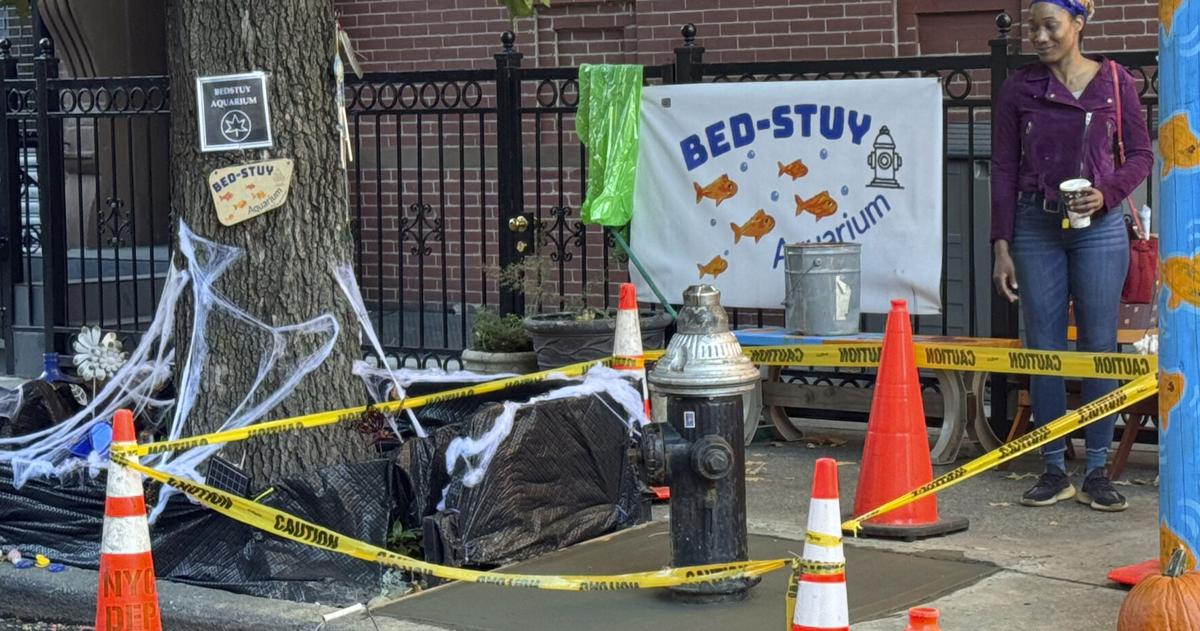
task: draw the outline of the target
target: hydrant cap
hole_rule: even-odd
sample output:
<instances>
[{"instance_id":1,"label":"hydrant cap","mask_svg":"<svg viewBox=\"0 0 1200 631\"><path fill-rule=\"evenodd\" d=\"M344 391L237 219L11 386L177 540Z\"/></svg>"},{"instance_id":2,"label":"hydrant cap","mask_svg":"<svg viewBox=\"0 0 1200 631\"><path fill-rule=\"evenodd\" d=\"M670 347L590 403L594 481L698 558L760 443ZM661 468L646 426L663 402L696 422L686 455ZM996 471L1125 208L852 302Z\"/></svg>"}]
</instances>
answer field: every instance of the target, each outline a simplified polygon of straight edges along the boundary
<instances>
[{"instance_id":1,"label":"hydrant cap","mask_svg":"<svg viewBox=\"0 0 1200 631\"><path fill-rule=\"evenodd\" d=\"M720 292L712 285L693 285L683 292L684 304L677 318L677 332L672 338L665 353L647 377L651 390L663 393L674 393L686 396L723 396L739 394L752 390L761 378L758 368L742 352L740 345L730 329L728 316L720 304Z\"/></svg>"},{"instance_id":2,"label":"hydrant cap","mask_svg":"<svg viewBox=\"0 0 1200 631\"><path fill-rule=\"evenodd\" d=\"M879 149L895 149L896 145L893 137L891 136L890 131L886 126L882 126L874 142L873 147Z\"/></svg>"}]
</instances>

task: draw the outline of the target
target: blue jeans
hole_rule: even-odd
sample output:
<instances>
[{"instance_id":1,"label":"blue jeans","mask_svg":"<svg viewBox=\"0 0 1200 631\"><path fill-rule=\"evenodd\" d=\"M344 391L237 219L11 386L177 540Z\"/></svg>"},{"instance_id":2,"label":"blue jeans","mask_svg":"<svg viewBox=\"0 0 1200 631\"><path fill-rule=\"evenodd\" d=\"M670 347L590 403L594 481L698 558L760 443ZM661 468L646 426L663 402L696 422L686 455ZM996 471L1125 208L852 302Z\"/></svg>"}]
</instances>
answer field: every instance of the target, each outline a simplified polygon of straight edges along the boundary
<instances>
[{"instance_id":1,"label":"blue jeans","mask_svg":"<svg viewBox=\"0 0 1200 631\"><path fill-rule=\"evenodd\" d=\"M1067 350L1068 296L1074 301L1074 318L1078 333L1076 349L1085 352L1116 352L1120 298L1129 265L1128 235L1120 207L1094 216L1088 228L1064 230L1061 225L1062 215L1044 211L1038 199L1036 204L1022 197L1016 210L1013 240L1010 249L1015 265L1027 348L1043 350ZM1034 427L1052 421L1065 413L1067 400L1062 377L1032 376L1030 389ZM1085 430L1089 469L1104 465L1113 439L1115 414L1090 424ZM1106 379L1083 379L1082 398L1085 404L1114 390L1118 382ZM1061 461L1066 448L1064 438L1044 445L1042 452L1044 459Z\"/></svg>"}]
</instances>

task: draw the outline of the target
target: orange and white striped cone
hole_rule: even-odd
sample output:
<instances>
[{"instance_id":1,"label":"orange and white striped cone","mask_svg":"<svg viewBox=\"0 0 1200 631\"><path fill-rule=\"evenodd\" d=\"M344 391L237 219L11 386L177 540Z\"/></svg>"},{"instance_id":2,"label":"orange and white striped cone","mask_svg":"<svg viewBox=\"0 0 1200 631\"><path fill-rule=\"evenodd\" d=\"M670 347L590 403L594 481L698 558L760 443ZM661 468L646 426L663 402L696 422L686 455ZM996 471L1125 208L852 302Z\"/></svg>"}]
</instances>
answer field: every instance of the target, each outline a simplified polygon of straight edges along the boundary
<instances>
[{"instance_id":1,"label":"orange and white striped cone","mask_svg":"<svg viewBox=\"0 0 1200 631\"><path fill-rule=\"evenodd\" d=\"M637 304L636 287L631 283L624 283L620 285L619 302L615 328L613 351L613 369L635 373L640 381L643 394L644 410L648 420L653 421L645 366L644 351L640 326L640 316ZM670 487L650 487L657 500L665 500L670 498Z\"/></svg>"},{"instance_id":2,"label":"orange and white striped cone","mask_svg":"<svg viewBox=\"0 0 1200 631\"><path fill-rule=\"evenodd\" d=\"M144 500L141 474L110 461L107 480L107 490L102 540L95 628L99 631L161 631L162 627L148 524ZM113 423L112 449L137 446L132 411L123 409L116 412ZM136 457L126 455L131 460L136 462Z\"/></svg>"},{"instance_id":3,"label":"orange and white striped cone","mask_svg":"<svg viewBox=\"0 0 1200 631\"><path fill-rule=\"evenodd\" d=\"M651 410L646 376L644 352L640 327L640 318L637 304L636 289L632 283L623 283L620 287L618 312L616 319L613 350L614 361L612 365L614 369L636 373L642 388L646 416L650 418Z\"/></svg>"},{"instance_id":4,"label":"orange and white striped cone","mask_svg":"<svg viewBox=\"0 0 1200 631\"><path fill-rule=\"evenodd\" d=\"M845 558L842 543L836 460L822 457L816 462L803 556L800 562L801 569L798 592L792 622L792 631L849 631L848 601L845 580Z\"/></svg>"}]
</instances>

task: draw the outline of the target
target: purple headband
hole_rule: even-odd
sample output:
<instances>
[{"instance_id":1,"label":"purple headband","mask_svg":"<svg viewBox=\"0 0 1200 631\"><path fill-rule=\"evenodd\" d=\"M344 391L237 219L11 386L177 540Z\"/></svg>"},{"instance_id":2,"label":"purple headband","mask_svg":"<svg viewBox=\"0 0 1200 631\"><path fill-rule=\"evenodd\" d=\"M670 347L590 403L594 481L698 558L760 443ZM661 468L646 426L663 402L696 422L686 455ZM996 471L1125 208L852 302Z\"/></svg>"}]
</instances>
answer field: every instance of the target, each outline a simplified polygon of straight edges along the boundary
<instances>
[{"instance_id":1,"label":"purple headband","mask_svg":"<svg viewBox=\"0 0 1200 631\"><path fill-rule=\"evenodd\" d=\"M1040 2L1044 2L1056 5L1068 11L1073 16L1083 17L1085 21L1088 19L1088 9L1084 4L1078 0L1032 0L1030 6Z\"/></svg>"}]
</instances>

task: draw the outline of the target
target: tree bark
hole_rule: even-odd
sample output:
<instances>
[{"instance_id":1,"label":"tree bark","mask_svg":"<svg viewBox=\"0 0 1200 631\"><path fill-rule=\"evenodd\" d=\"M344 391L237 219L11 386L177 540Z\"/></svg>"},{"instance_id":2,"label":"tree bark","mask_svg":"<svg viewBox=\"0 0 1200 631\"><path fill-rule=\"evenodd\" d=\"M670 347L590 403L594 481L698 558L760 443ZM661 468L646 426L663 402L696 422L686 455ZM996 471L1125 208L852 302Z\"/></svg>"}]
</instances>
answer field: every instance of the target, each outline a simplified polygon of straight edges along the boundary
<instances>
[{"instance_id":1,"label":"tree bark","mask_svg":"<svg viewBox=\"0 0 1200 631\"><path fill-rule=\"evenodd\" d=\"M243 254L222 276L214 289L254 317L272 327L299 323L330 312L341 326L333 353L260 422L365 403L365 390L349 368L359 346L359 325L331 274L331 265L351 262L353 244L345 180L339 165L334 82L331 73L335 22L331 0L289 0L280 3L255 0L170 0L166 13L170 82L172 210L200 237L240 248ZM259 365L271 347L271 337L214 310L204 335L210 352L183 436L214 431L242 402L259 372ZM274 148L246 151L200 153L195 77L265 70ZM226 446L221 455L244 466L260 485L319 466L359 459L370 452L367 437L346 426L258 438ZM283 206L228 228L219 223L208 186L208 175L215 169L273 158L291 158L295 164L289 197ZM279 386L297 353L311 353L319 342L307 335L296 343L262 384L251 405ZM181 302L176 314L177 384L192 332L194 301L190 292Z\"/></svg>"}]
</instances>

